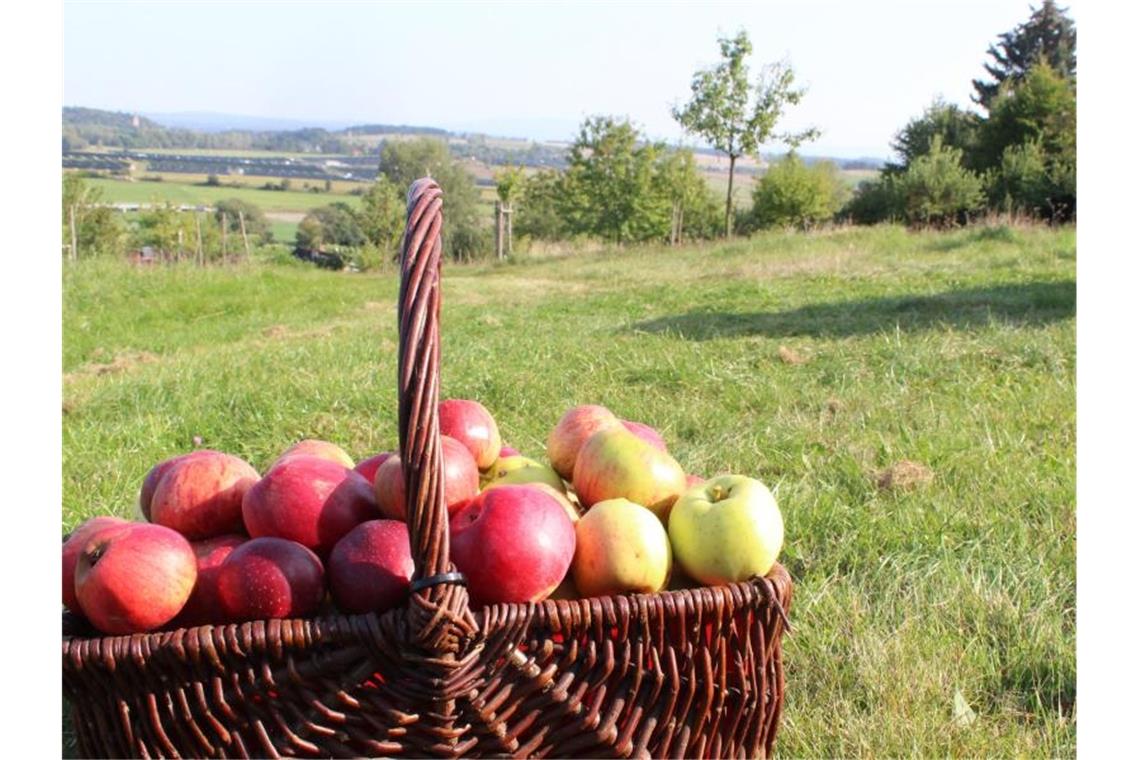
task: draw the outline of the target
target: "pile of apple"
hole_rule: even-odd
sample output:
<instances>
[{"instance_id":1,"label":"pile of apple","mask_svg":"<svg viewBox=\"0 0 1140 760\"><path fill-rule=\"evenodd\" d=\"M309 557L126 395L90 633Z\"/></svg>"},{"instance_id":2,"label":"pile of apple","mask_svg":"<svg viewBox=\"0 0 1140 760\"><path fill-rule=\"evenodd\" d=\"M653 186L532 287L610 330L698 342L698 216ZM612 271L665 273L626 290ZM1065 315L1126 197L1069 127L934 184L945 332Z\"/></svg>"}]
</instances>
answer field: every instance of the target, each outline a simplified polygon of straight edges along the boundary
<instances>
[{"instance_id":1,"label":"pile of apple","mask_svg":"<svg viewBox=\"0 0 1140 760\"><path fill-rule=\"evenodd\" d=\"M387 451L355 464L343 449L326 441L304 440L287 449L262 475L237 456L213 450L196 450L156 464L142 482L138 504L145 523L100 516L81 524L63 544L63 604L106 634L126 634L163 628L306 616L323 611L380 612L404 602L413 570L406 520L406 495L400 455ZM684 472L654 428L621 419L602 406L583 405L565 412L546 442L549 466L503 445L497 424L485 407L471 400L446 400L439 405L445 503L449 514L451 560L465 577L473 605L650 592L692 584L721 585L768 573L783 545L783 520L772 494L761 482L745 476L724 475L707 480Z\"/></svg>"}]
</instances>

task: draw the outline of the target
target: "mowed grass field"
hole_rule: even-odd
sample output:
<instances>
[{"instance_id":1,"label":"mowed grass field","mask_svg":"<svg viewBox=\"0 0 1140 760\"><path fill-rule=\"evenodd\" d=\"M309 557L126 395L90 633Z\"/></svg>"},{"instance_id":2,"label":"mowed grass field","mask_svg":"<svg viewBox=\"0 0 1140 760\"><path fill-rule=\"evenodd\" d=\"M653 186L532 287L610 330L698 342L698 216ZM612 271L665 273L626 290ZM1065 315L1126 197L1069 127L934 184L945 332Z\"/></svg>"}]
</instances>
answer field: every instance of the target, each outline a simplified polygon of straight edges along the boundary
<instances>
[{"instance_id":1,"label":"mowed grass field","mask_svg":"<svg viewBox=\"0 0 1140 760\"><path fill-rule=\"evenodd\" d=\"M84 181L101 191L105 203L160 203L167 202L190 205L212 205L221 200L236 198L253 203L267 212L305 212L313 208L340 201L355 207L360 203L359 197L345 194L293 190L285 191L264 190L251 187L213 186L173 181L132 181L104 178L91 178ZM270 181L278 181L263 177L259 184ZM299 186L299 182L294 179L294 184Z\"/></svg>"},{"instance_id":2,"label":"mowed grass field","mask_svg":"<svg viewBox=\"0 0 1140 760\"><path fill-rule=\"evenodd\" d=\"M546 435L566 407L592 401L659 428L686 470L706 476L725 471L757 476L774 489L787 525L783 560L797 584L785 650L787 702L776 752L785 757L992 756L1073 756L1075 752L1075 231L981 227L949 233L915 233L884 227L804 235L780 234L700 247L614 251L493 266L445 267L443 286L442 395L480 399L495 413L506 441L530 456L543 457ZM355 275L289 267L135 270L96 261L65 269L62 530L98 514L134 515L138 486L151 464L191 448L194 437L262 467L302 436L330 439L359 459L396 445L396 280L393 274ZM886 484L882 473L903 460L920 464L929 479Z\"/></svg>"}]
</instances>

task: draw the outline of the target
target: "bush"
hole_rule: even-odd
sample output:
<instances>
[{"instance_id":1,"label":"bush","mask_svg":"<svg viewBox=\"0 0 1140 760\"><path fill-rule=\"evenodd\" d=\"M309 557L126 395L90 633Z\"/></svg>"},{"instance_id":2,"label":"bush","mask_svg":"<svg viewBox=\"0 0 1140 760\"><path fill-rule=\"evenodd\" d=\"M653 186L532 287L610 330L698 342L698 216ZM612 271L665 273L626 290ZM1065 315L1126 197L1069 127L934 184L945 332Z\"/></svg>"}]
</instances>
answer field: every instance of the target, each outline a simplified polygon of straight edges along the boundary
<instances>
[{"instance_id":1,"label":"bush","mask_svg":"<svg viewBox=\"0 0 1140 760\"><path fill-rule=\"evenodd\" d=\"M343 202L338 202L330 205L316 208L307 213L298 226L296 237L296 247L302 250L319 251L328 246L340 246L355 248L363 246L366 241L366 237L352 208Z\"/></svg>"},{"instance_id":2,"label":"bush","mask_svg":"<svg viewBox=\"0 0 1140 760\"><path fill-rule=\"evenodd\" d=\"M891 176L883 176L874 180L865 180L860 182L850 199L839 212L839 216L848 219L855 224L875 224L902 218L901 205L896 185Z\"/></svg>"},{"instance_id":3,"label":"bush","mask_svg":"<svg viewBox=\"0 0 1140 760\"><path fill-rule=\"evenodd\" d=\"M1003 152L1000 164L996 171L990 173L987 193L992 207L1008 213L1043 215L1048 212L1050 189L1050 179L1044 155L1039 142L1034 141L1015 146L1008 146Z\"/></svg>"},{"instance_id":4,"label":"bush","mask_svg":"<svg viewBox=\"0 0 1140 760\"><path fill-rule=\"evenodd\" d=\"M894 180L903 217L909 224L941 226L967 222L970 214L982 207L985 200L983 181L978 175L962 166L962 150L943 146L940 135L932 139L930 152L913 160L909 168Z\"/></svg>"},{"instance_id":5,"label":"bush","mask_svg":"<svg viewBox=\"0 0 1140 760\"><path fill-rule=\"evenodd\" d=\"M832 218L842 205L848 190L838 175L838 168L832 162L822 161L808 166L793 152L771 166L753 189L753 226L758 228L795 226L804 230Z\"/></svg>"},{"instance_id":6,"label":"bush","mask_svg":"<svg viewBox=\"0 0 1140 760\"><path fill-rule=\"evenodd\" d=\"M228 233L240 235L242 219L244 218L246 234L260 244L268 244L273 239L268 220L260 207L247 201L237 198L218 200L215 209L215 220L220 224L224 217Z\"/></svg>"}]
</instances>

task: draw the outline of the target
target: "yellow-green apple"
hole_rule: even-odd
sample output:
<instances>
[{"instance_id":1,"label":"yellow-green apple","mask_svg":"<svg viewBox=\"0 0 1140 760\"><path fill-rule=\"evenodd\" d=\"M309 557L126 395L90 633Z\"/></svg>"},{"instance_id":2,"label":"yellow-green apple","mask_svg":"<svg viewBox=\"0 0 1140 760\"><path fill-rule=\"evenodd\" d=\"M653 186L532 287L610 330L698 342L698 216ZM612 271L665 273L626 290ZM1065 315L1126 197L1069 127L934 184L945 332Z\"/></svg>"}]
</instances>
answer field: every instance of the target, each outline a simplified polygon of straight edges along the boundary
<instances>
[{"instance_id":1,"label":"yellow-green apple","mask_svg":"<svg viewBox=\"0 0 1140 760\"><path fill-rule=\"evenodd\" d=\"M575 529L563 506L549 493L529 485L502 485L480 493L455 514L450 523L450 556L458 570L466 576L473 603L536 602L546 598L557 588L566 575L574 555Z\"/></svg>"},{"instance_id":2,"label":"yellow-green apple","mask_svg":"<svg viewBox=\"0 0 1140 760\"><path fill-rule=\"evenodd\" d=\"M245 535L229 534L199 541L191 542L197 563L197 578L192 593L181 611L172 622L173 627L190 627L208 624L219 624L227 622L225 613L221 606L218 589L218 572L223 561L239 546L249 540Z\"/></svg>"},{"instance_id":3,"label":"yellow-green apple","mask_svg":"<svg viewBox=\"0 0 1140 760\"><path fill-rule=\"evenodd\" d=\"M62 544L62 604L74 613L81 613L75 591L75 570L79 555L88 541L98 533L109 528L127 525L129 521L113 516L98 516L88 520L76 528Z\"/></svg>"},{"instance_id":4,"label":"yellow-green apple","mask_svg":"<svg viewBox=\"0 0 1140 760\"><path fill-rule=\"evenodd\" d=\"M451 437L463 444L472 455L479 470L488 469L499 456L502 446L500 433L496 422L487 409L477 401L461 399L450 399L439 403L439 434Z\"/></svg>"},{"instance_id":5,"label":"yellow-green apple","mask_svg":"<svg viewBox=\"0 0 1140 760\"><path fill-rule=\"evenodd\" d=\"M76 595L84 616L99 630L107 634L127 634L152 630L166 624L176 616L189 598L196 580L197 564L193 549L185 537L170 528L150 523L129 523L98 531L87 540L78 558L75 570Z\"/></svg>"},{"instance_id":6,"label":"yellow-green apple","mask_svg":"<svg viewBox=\"0 0 1140 760\"><path fill-rule=\"evenodd\" d=\"M406 596L414 567L410 549L409 533L405 523L394 520L370 520L355 527L336 544L329 557L327 569L330 591L338 608L349 613L383 612L400 604Z\"/></svg>"},{"instance_id":7,"label":"yellow-green apple","mask_svg":"<svg viewBox=\"0 0 1140 760\"><path fill-rule=\"evenodd\" d=\"M672 562L669 538L661 522L655 514L647 508L623 498L615 498L595 503L576 524L576 546L572 569L575 587L583 597L600 596L627 592L652 593L661 590L668 583Z\"/></svg>"},{"instance_id":8,"label":"yellow-green apple","mask_svg":"<svg viewBox=\"0 0 1140 760\"><path fill-rule=\"evenodd\" d=\"M221 454L221 452L209 449L199 449L167 459L154 465L144 478L140 491L138 504L141 514L147 521L151 521L150 510L154 492L160 480L171 467L186 458L215 455Z\"/></svg>"},{"instance_id":9,"label":"yellow-green apple","mask_svg":"<svg viewBox=\"0 0 1140 760\"><path fill-rule=\"evenodd\" d=\"M443 479L445 503L450 514L479 492L479 472L474 458L463 444L448 436L441 436L441 454L443 462ZM406 521L406 507L405 484L400 454L394 454L377 469L374 485L376 501L381 515L390 519Z\"/></svg>"},{"instance_id":10,"label":"yellow-green apple","mask_svg":"<svg viewBox=\"0 0 1140 760\"><path fill-rule=\"evenodd\" d=\"M742 475L721 475L686 491L674 506L669 518L668 531L678 562L688 575L706 585L722 585L746 580L754 575L765 576L776 560L783 544L784 530L781 513L770 490L760 481Z\"/></svg>"},{"instance_id":11,"label":"yellow-green apple","mask_svg":"<svg viewBox=\"0 0 1140 760\"><path fill-rule=\"evenodd\" d=\"M349 469L354 467L354 460L339 446L327 441L316 439L304 439L294 444L284 451L270 467L270 469L286 458L296 455L313 456L336 462Z\"/></svg>"},{"instance_id":12,"label":"yellow-green apple","mask_svg":"<svg viewBox=\"0 0 1140 760\"><path fill-rule=\"evenodd\" d=\"M643 440L661 451L667 451L667 446L662 436L653 428L643 423L626 420L621 420L623 426Z\"/></svg>"},{"instance_id":13,"label":"yellow-green apple","mask_svg":"<svg viewBox=\"0 0 1140 760\"><path fill-rule=\"evenodd\" d=\"M356 465L353 469L364 477L370 484L374 484L376 473L379 468L388 458L392 456L395 452L390 451L381 453L363 460Z\"/></svg>"},{"instance_id":14,"label":"yellow-green apple","mask_svg":"<svg viewBox=\"0 0 1140 760\"><path fill-rule=\"evenodd\" d=\"M565 480L572 480L576 459L580 450L588 438L600 429L620 425L620 421L610 410L598 405L582 405L570 409L561 418L549 435L547 442L547 456L554 470Z\"/></svg>"},{"instance_id":15,"label":"yellow-green apple","mask_svg":"<svg viewBox=\"0 0 1140 760\"><path fill-rule=\"evenodd\" d=\"M325 595L323 566L317 555L297 542L277 537L260 537L247 541L233 550L220 565L217 578L218 596L227 619L234 621L301 617L309 615L318 609Z\"/></svg>"},{"instance_id":16,"label":"yellow-green apple","mask_svg":"<svg viewBox=\"0 0 1140 760\"><path fill-rule=\"evenodd\" d=\"M361 522L378 517L379 512L371 486L363 476L332 460L306 455L293 455L279 462L246 494L242 507L245 529L254 538L271 536L295 541L325 557L341 537Z\"/></svg>"},{"instance_id":17,"label":"yellow-green apple","mask_svg":"<svg viewBox=\"0 0 1140 760\"><path fill-rule=\"evenodd\" d=\"M520 455L497 459L492 469L487 472L490 476L487 485L502 484L544 483L565 494L565 486L560 476L551 468L537 461Z\"/></svg>"},{"instance_id":18,"label":"yellow-green apple","mask_svg":"<svg viewBox=\"0 0 1140 760\"><path fill-rule=\"evenodd\" d=\"M175 463L161 476L154 491L149 510L151 522L177 530L189 539L194 540L243 531L242 516L242 499L260 477L252 466L238 457L223 453L212 453L198 456L187 456Z\"/></svg>"},{"instance_id":19,"label":"yellow-green apple","mask_svg":"<svg viewBox=\"0 0 1140 760\"><path fill-rule=\"evenodd\" d=\"M588 509L598 502L616 498L624 498L648 508L664 523L673 504L685 488L685 473L671 455L654 447L619 425L600 430L590 437L583 446L577 458L573 478L573 487L582 505Z\"/></svg>"}]
</instances>

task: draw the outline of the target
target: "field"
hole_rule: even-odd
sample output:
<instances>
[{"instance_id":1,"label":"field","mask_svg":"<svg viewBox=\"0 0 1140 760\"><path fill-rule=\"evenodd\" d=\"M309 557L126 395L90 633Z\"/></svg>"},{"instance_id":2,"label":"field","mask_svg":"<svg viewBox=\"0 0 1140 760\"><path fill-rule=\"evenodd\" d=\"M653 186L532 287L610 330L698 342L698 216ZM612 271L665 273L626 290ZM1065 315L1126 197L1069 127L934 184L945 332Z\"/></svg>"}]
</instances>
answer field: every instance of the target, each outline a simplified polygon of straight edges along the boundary
<instances>
[{"instance_id":1,"label":"field","mask_svg":"<svg viewBox=\"0 0 1140 760\"><path fill-rule=\"evenodd\" d=\"M175 204L198 205L212 205L221 200L237 198L256 204L267 212L305 212L313 208L341 200L354 206L359 203L359 197L321 192L317 193L297 190L282 191L264 190L250 187L210 186L182 181L131 181L102 178L93 178L85 181L92 187L102 191L103 201L107 203L160 203L168 201ZM269 178L259 178L259 185L273 180ZM300 186L300 182L294 180L294 185Z\"/></svg>"},{"instance_id":2,"label":"field","mask_svg":"<svg viewBox=\"0 0 1140 760\"><path fill-rule=\"evenodd\" d=\"M882 227L804 235L774 234L723 244L675 249L641 248L444 270L442 395L481 399L497 416L506 441L529 455L542 456L546 434L566 407L591 401L660 428L683 467L700 475L729 471L757 476L775 488L786 522L784 561L797 584L785 652L788 701L776 750L784 757L1075 755L1075 232L978 227L951 233L914 233ZM138 485L153 462L190 448L193 436L263 467L291 442L306 435L334 440L360 459L396 443L394 275L329 273L300 267L130 270L114 263L81 262L64 274L63 530L95 514L133 515ZM920 463L909 486L900 468L882 477L903 460Z\"/></svg>"}]
</instances>

